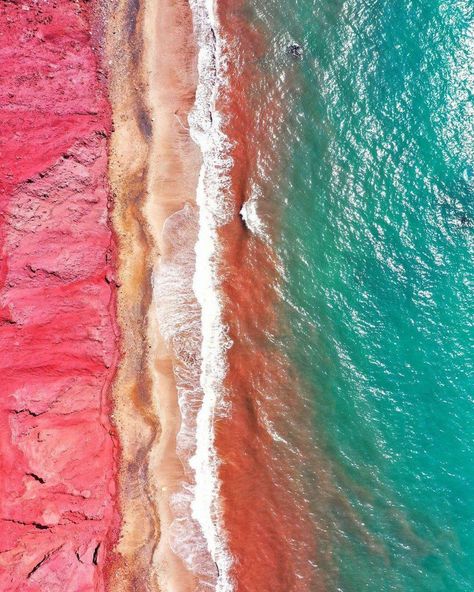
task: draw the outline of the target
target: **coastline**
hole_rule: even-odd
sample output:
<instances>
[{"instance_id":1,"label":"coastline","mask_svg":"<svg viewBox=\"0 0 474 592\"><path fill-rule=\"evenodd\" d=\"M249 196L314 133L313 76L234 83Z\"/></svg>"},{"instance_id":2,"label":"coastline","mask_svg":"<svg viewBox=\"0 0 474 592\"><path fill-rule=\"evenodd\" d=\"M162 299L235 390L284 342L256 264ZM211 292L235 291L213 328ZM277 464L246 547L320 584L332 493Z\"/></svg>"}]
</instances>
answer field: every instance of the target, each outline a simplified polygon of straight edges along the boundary
<instances>
[{"instance_id":1,"label":"coastline","mask_svg":"<svg viewBox=\"0 0 474 592\"><path fill-rule=\"evenodd\" d=\"M244 585L248 590L294 586L294 552L285 539L285 531L299 534L290 523L294 502L291 494L275 497L274 484L289 484L288 466L272 470L273 441L279 439L278 400L265 400L278 376L283 380L285 362L265 342L265 335L277 331L274 284L278 264L258 214L252 178L257 167L257 152L266 130L254 126L256 112L248 101L253 80L261 74L254 64L263 50L263 38L241 14L241 3L216 5L206 0L111 0L90 5L90 30L82 40L94 54L101 54L103 36L106 40L102 70L96 56L88 65L101 87L100 104L86 115L98 115L105 127L95 139L73 147L65 160L89 167L100 179L96 224L107 231L92 250L91 260L105 249L105 277L101 276L100 304L108 294L107 311L110 326L100 341L107 379L100 391L100 415L95 428L107 431L106 460L109 480L104 525L107 531L91 555L94 589L121 592L138 589L150 592L190 592L207 589L230 592ZM114 377L112 412L104 398ZM46 282L64 272L44 270ZM57 554L55 549L46 552L38 567ZM91 551L76 548L76 561ZM107 103L104 69L108 72L109 94ZM92 154L82 163L84 148ZM110 191L106 181L107 151ZM36 521L44 531L51 526Z\"/></svg>"},{"instance_id":2,"label":"coastline","mask_svg":"<svg viewBox=\"0 0 474 592\"><path fill-rule=\"evenodd\" d=\"M119 323L123 327L125 356L115 390L117 424L123 447L121 479L123 527L112 590L125 591L130 582L162 591L208 589L230 592L242 585L249 589L298 589L309 578L307 558L313 555L312 537L303 490L285 435L291 431L284 414L285 403L299 404L297 392L287 378L288 362L267 338L279 331L276 307L278 262L256 211L253 179L258 166L255 142L264 145L265 127L248 101L254 81L262 74L255 65L264 51L264 38L243 19L240 4L215 10L205 1L122 2L114 44L129 43L131 60L127 70L112 59L114 122L112 176L116 174L117 200L115 222L119 234L120 280L128 295L119 304ZM135 171L130 166L133 154L128 153L138 144L141 148ZM139 254L126 248L131 229L135 233L130 246L142 245ZM305 549L299 558L292 541L302 539ZM129 403L133 383L141 398ZM270 102L268 115L278 121L279 114ZM151 511L155 521L150 529L143 528ZM143 275L134 280L129 270L143 269ZM239 34L250 43L241 47L234 36ZM267 181L277 163L267 163ZM280 468L274 464L274 454L285 460ZM135 310L129 305L135 298L141 305ZM129 39L120 41L119 31L124 31ZM126 208L133 213L127 226Z\"/></svg>"},{"instance_id":3,"label":"coastline","mask_svg":"<svg viewBox=\"0 0 474 592\"><path fill-rule=\"evenodd\" d=\"M369 591L452 588L472 591L469 479L474 450L468 431L470 336L468 284L474 215L469 199L474 189L466 136L469 126L470 9L466 0L454 12L428 2L407 21L412 2L391 10L360 1L352 4L243 0L7 0L0 4L0 98L0 371L0 592L297 592L363 589Z\"/></svg>"},{"instance_id":4,"label":"coastline","mask_svg":"<svg viewBox=\"0 0 474 592\"><path fill-rule=\"evenodd\" d=\"M114 390L115 407L114 418L122 445L120 484L123 525L116 558L110 572L110 589L119 591L138 586L146 590L195 590L195 577L171 549L170 528L175 517L172 498L185 481L185 471L176 449L176 438L180 425L174 368L176 359L158 321L152 285L171 246L163 234L165 222L187 204L194 204L200 161L199 150L190 138L186 123L188 114L194 103L196 83L194 36L188 2L161 0L157 3L119 1L110 11L113 17L108 33L108 59L110 71L114 130L112 137L110 173L115 196L114 224L119 242L119 282L118 317L122 332L122 360Z\"/></svg>"},{"instance_id":5,"label":"coastline","mask_svg":"<svg viewBox=\"0 0 474 592\"><path fill-rule=\"evenodd\" d=\"M308 500L310 481L303 476L304 459L316 466L311 451L311 414L299 392L300 385L282 346L285 320L281 315L280 288L284 273L275 246L281 212L270 205L275 178L279 175L283 162L271 135L283 134L286 117L280 82L265 66L265 56L269 53L268 40L243 1L232 2L223 0L215 10L220 24L225 67L225 79L216 107L223 113L221 133L227 138L229 166L227 184L222 187L226 209L225 223L216 227L219 255L215 271L221 300L221 323L232 346L225 354L226 370L219 386L225 397L225 407L231 411L214 415L214 448L218 463L220 522L227 539L227 553L234 559L228 574L236 589L304 592L309 588L324 591L324 578L315 571L313 561L316 551L317 535L311 516Z\"/></svg>"}]
</instances>

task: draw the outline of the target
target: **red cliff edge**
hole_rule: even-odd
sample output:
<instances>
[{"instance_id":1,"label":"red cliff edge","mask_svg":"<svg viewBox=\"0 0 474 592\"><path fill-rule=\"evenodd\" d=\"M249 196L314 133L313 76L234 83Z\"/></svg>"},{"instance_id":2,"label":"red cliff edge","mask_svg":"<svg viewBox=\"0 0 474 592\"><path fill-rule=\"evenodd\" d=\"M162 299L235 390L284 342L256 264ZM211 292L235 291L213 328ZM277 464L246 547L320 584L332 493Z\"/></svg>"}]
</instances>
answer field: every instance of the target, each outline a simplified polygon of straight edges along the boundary
<instances>
[{"instance_id":1,"label":"red cliff edge","mask_svg":"<svg viewBox=\"0 0 474 592\"><path fill-rule=\"evenodd\" d=\"M0 591L80 592L105 590L105 559L115 539L118 525L115 501L116 443L110 423L110 389L118 359L117 331L115 322L114 239L108 221L107 140L111 126L110 111L90 29L93 3L68 0L1 2L0 17L0 250Z\"/></svg>"}]
</instances>

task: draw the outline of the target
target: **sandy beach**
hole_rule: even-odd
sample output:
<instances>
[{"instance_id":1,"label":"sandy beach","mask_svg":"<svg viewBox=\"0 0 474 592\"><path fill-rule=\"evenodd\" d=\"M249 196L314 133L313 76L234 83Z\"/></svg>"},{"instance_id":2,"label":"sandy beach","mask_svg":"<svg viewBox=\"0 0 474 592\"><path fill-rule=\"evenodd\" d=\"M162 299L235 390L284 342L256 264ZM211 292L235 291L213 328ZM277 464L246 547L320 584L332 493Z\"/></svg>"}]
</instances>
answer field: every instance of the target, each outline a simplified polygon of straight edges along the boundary
<instances>
[{"instance_id":1,"label":"sandy beach","mask_svg":"<svg viewBox=\"0 0 474 592\"><path fill-rule=\"evenodd\" d=\"M189 136L187 116L194 102L197 73L191 14L188 3L184 1L163 0L138 2L121 1L111 9L107 58L110 75L114 130L112 135L110 174L115 200L113 220L119 247L119 279L118 318L122 333L122 359L114 390L115 411L114 420L122 444L120 477L122 527L116 557L110 569L110 589L118 591L133 590L194 590L194 578L171 550L168 531L174 516L170 504L170 496L178 489L184 478L183 469L176 452L176 436L180 422L173 365L174 357L164 339L157 321L152 291L152 278L160 273L160 260L171 247L163 237L163 226L169 217L194 201L200 162L200 152Z\"/></svg>"}]
</instances>

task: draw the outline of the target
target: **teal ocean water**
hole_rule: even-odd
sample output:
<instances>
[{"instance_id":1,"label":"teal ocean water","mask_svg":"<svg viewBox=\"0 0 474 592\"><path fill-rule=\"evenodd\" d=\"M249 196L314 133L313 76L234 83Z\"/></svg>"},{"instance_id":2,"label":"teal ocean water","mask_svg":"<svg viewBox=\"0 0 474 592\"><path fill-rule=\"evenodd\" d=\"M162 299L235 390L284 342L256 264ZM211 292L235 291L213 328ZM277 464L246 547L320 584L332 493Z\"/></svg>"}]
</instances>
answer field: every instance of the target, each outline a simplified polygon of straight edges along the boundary
<instances>
[{"instance_id":1,"label":"teal ocean water","mask_svg":"<svg viewBox=\"0 0 474 592\"><path fill-rule=\"evenodd\" d=\"M326 572L327 591L473 592L474 588L474 473L473 306L474 154L474 3L465 0L272 0L249 3L247 16L269 37L271 49L263 65L282 80L284 126L276 136L268 131L274 150L284 155L282 170L268 198L282 218L273 240L286 274L282 289L289 326L285 347L301 379L301 396L307 398L314 413L314 445L325 462L315 469L313 484L315 519L321 520L317 568ZM303 57L295 60L283 51L291 41L302 45Z\"/></svg>"}]
</instances>

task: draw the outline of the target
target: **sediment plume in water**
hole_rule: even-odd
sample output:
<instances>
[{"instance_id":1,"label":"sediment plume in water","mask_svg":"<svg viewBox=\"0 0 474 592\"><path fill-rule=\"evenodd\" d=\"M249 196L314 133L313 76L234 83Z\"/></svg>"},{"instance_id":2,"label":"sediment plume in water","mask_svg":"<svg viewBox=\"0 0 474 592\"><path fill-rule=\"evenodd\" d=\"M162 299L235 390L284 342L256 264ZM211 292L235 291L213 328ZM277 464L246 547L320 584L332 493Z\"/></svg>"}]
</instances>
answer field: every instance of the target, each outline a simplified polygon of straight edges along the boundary
<instances>
[{"instance_id":1,"label":"sediment plume in water","mask_svg":"<svg viewBox=\"0 0 474 592\"><path fill-rule=\"evenodd\" d=\"M279 284L283 270L272 245L272 239L278 228L278 211L272 212L274 227L266 227L258 213L265 210L267 194L282 162L271 150L268 129L276 133L285 120L277 84L260 64L267 49L263 33L250 26L245 17L243 3L221 2L217 9L222 40L226 55L226 84L217 104L225 115L222 131L227 138L232 165L229 170L229 184L226 191L230 219L218 229L219 258L217 270L221 295L222 321L233 346L226 352L226 371L222 386L229 412L215 419L215 444L219 465L220 494L223 511L222 518L230 555L234 558L231 573L236 590L301 591L324 590L324 581L315 568L317 534L309 501L314 459L311 437L311 415L299 391L299 381L283 351L281 339L283 331L279 302ZM268 97L255 96L261 77L267 77Z\"/></svg>"}]
</instances>

